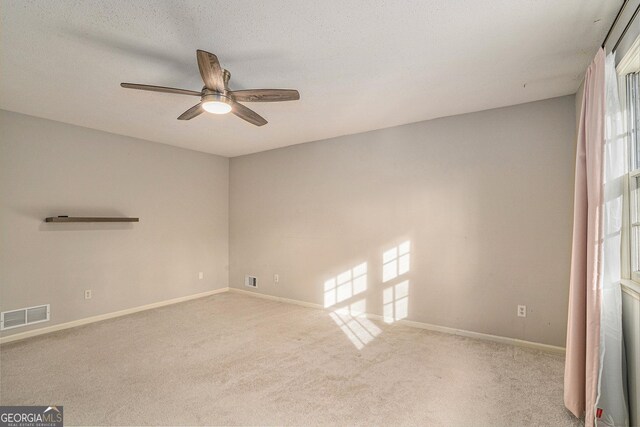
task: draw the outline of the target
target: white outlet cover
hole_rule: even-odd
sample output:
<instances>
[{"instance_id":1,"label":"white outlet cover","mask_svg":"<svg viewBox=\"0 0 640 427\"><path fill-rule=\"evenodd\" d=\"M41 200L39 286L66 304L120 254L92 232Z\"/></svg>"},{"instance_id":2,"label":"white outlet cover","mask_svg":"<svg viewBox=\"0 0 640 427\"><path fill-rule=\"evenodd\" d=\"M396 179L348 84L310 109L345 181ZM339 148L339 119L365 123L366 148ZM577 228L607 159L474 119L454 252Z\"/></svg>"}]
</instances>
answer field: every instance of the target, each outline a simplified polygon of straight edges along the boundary
<instances>
[{"instance_id":1,"label":"white outlet cover","mask_svg":"<svg viewBox=\"0 0 640 427\"><path fill-rule=\"evenodd\" d=\"M526 317L527 312L526 307L525 305L518 305L517 313L518 317Z\"/></svg>"},{"instance_id":2,"label":"white outlet cover","mask_svg":"<svg viewBox=\"0 0 640 427\"><path fill-rule=\"evenodd\" d=\"M198 273L198 277L201 281L204 277L204 273L203 272L200 272Z\"/></svg>"},{"instance_id":3,"label":"white outlet cover","mask_svg":"<svg viewBox=\"0 0 640 427\"><path fill-rule=\"evenodd\" d=\"M85 299L91 299L92 297L92 291L90 290L85 290L84 293Z\"/></svg>"},{"instance_id":4,"label":"white outlet cover","mask_svg":"<svg viewBox=\"0 0 640 427\"><path fill-rule=\"evenodd\" d=\"M278 283L279 281L279 274L274 274L274 283Z\"/></svg>"}]
</instances>

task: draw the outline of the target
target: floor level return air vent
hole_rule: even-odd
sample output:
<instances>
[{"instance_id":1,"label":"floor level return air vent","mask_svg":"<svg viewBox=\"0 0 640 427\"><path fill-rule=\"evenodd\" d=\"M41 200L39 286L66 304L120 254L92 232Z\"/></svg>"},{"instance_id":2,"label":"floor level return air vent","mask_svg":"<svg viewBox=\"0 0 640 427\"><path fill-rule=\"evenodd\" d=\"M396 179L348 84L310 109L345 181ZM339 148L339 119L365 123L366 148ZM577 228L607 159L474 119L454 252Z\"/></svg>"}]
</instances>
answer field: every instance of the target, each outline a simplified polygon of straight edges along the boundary
<instances>
[{"instance_id":1,"label":"floor level return air vent","mask_svg":"<svg viewBox=\"0 0 640 427\"><path fill-rule=\"evenodd\" d=\"M257 288L257 277L248 275L246 275L245 278L245 285L246 287Z\"/></svg>"},{"instance_id":2,"label":"floor level return air vent","mask_svg":"<svg viewBox=\"0 0 640 427\"><path fill-rule=\"evenodd\" d=\"M50 308L49 303L45 305L37 306L2 312L0 315L0 330L5 330L37 323L49 321L50 317Z\"/></svg>"}]
</instances>

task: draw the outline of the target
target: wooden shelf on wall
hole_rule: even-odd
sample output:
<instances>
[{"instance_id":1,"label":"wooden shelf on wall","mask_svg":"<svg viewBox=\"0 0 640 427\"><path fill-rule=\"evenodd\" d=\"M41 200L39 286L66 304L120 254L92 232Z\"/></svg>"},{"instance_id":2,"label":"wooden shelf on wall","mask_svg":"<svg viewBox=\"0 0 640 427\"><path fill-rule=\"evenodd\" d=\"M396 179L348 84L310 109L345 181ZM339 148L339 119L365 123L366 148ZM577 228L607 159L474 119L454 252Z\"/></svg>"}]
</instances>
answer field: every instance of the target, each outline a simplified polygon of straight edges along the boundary
<instances>
[{"instance_id":1,"label":"wooden shelf on wall","mask_svg":"<svg viewBox=\"0 0 640 427\"><path fill-rule=\"evenodd\" d=\"M139 218L119 217L78 217L60 216L55 217L47 217L44 222L53 223L76 223L80 222L87 223L93 222L92 223L102 222L100 223L109 222L139 222Z\"/></svg>"}]
</instances>

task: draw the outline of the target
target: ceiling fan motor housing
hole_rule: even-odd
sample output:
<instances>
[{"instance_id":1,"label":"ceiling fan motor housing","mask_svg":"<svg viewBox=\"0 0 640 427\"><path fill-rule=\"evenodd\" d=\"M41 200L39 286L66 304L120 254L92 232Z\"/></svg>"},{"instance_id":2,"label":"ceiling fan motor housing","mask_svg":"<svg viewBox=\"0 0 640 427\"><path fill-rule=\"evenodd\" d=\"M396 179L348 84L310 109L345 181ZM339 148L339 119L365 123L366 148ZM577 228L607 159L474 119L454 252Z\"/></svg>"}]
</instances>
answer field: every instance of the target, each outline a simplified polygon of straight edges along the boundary
<instances>
[{"instance_id":1,"label":"ceiling fan motor housing","mask_svg":"<svg viewBox=\"0 0 640 427\"><path fill-rule=\"evenodd\" d=\"M201 100L203 103L208 102L221 102L229 104L231 100L231 99L224 94L207 90L206 89L203 93Z\"/></svg>"}]
</instances>

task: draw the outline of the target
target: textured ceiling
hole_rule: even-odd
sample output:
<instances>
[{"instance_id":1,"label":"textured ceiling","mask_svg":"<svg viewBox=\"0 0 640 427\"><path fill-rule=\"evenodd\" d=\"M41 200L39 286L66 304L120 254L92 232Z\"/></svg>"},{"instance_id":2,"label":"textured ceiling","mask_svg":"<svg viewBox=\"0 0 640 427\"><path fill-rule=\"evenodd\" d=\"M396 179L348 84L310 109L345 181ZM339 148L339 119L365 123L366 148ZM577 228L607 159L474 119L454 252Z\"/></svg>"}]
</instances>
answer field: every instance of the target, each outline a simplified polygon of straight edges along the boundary
<instances>
[{"instance_id":1,"label":"textured ceiling","mask_svg":"<svg viewBox=\"0 0 640 427\"><path fill-rule=\"evenodd\" d=\"M97 129L226 156L240 155L314 140L575 93L586 68L614 18L623 0L454 0L196 1L11 1L3 0L0 6L0 108ZM296 88L302 93L300 102L246 104L270 121L259 129L231 115L219 116L204 114L190 121L179 121L175 118L198 101L195 97L120 89L122 81L200 90L202 86L195 58L196 48L216 52L223 66L231 71L231 89L264 88Z\"/></svg>"}]
</instances>

